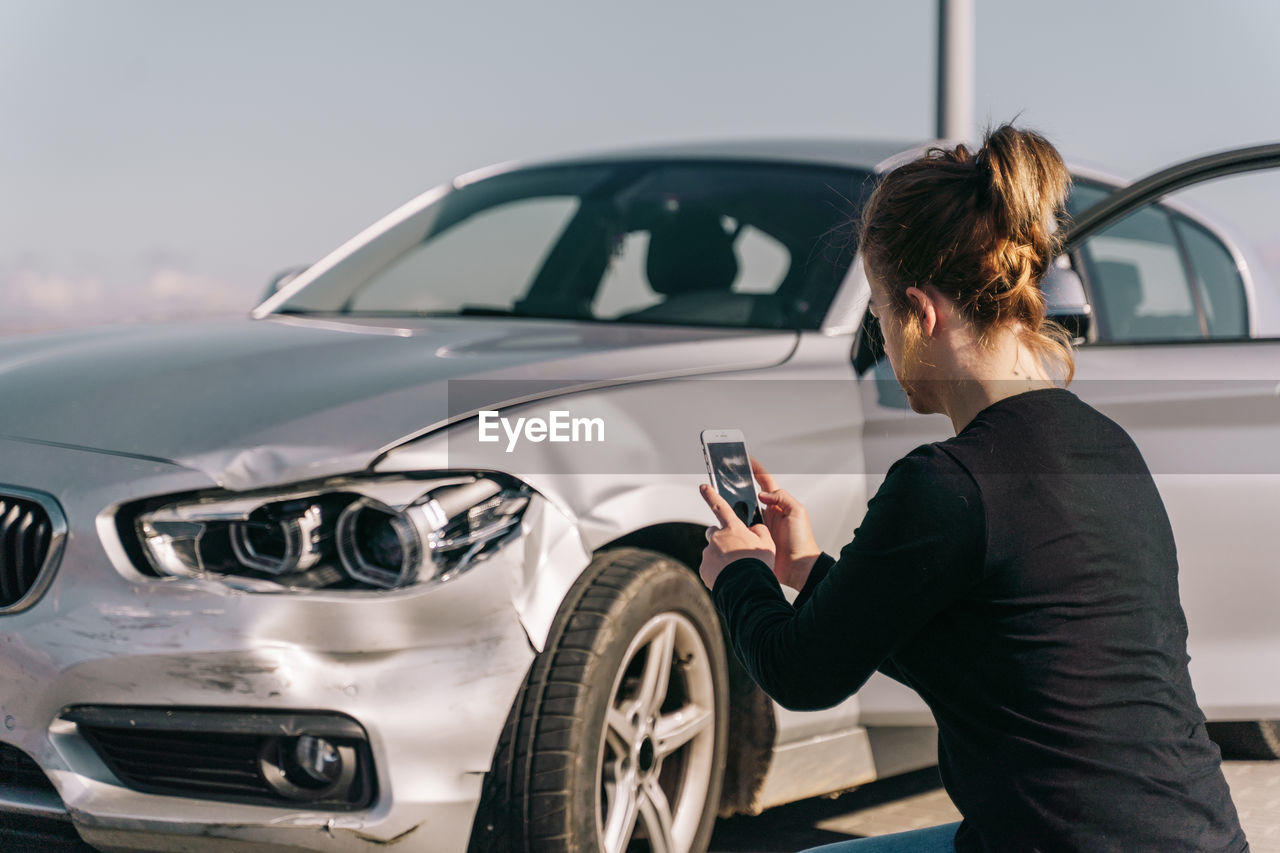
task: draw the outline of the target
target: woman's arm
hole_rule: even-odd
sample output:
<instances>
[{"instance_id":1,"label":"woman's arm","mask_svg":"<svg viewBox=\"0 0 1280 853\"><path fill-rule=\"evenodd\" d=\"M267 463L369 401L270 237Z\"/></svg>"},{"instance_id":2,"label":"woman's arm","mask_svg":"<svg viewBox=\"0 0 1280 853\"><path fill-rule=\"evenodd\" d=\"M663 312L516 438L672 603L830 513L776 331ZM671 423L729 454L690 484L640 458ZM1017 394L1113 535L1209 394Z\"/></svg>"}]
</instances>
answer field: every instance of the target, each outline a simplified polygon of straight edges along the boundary
<instances>
[{"instance_id":1,"label":"woman's arm","mask_svg":"<svg viewBox=\"0 0 1280 853\"><path fill-rule=\"evenodd\" d=\"M789 604L767 563L753 558L737 559L724 568L713 586L713 599L726 622L735 651L758 684L784 707L802 711L833 706L860 688L885 658L981 577L985 546L985 517L977 484L957 462L933 445L921 446L894 464L871 502L853 540L842 549L839 559L807 585L796 607ZM814 568L821 573L821 558Z\"/></svg>"},{"instance_id":2,"label":"woman's arm","mask_svg":"<svg viewBox=\"0 0 1280 853\"><path fill-rule=\"evenodd\" d=\"M804 584L800 589L799 593L793 603L794 607L798 609L804 605L812 595L817 586L826 576L831 567L835 564L836 560L825 552L821 552L813 564Z\"/></svg>"}]
</instances>

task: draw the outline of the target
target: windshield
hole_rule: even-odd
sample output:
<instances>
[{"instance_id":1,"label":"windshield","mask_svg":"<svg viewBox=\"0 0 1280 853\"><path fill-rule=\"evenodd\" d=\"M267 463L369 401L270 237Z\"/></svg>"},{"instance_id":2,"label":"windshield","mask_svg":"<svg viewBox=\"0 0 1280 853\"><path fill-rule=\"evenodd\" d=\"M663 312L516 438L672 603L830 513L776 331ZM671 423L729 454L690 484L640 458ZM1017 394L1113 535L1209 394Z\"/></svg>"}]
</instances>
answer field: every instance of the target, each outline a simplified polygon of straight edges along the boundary
<instances>
[{"instance_id":1,"label":"windshield","mask_svg":"<svg viewBox=\"0 0 1280 853\"><path fill-rule=\"evenodd\" d=\"M872 184L869 173L845 169L763 164L633 162L524 169L491 177L457 189L355 253L363 258L339 264L286 301L279 312L367 316L514 316L603 321L772 328L817 328L854 254L854 221Z\"/></svg>"}]
</instances>

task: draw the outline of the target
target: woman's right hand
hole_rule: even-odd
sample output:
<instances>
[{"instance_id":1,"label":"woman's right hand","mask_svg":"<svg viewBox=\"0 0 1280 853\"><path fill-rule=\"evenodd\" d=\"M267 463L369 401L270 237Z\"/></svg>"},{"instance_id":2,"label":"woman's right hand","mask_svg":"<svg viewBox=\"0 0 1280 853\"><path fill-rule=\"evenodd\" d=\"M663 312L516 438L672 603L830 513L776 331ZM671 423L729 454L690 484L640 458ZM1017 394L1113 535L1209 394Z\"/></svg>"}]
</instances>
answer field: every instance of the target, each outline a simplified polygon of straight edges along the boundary
<instances>
[{"instance_id":1,"label":"woman's right hand","mask_svg":"<svg viewBox=\"0 0 1280 853\"><path fill-rule=\"evenodd\" d=\"M822 553L814 538L808 513L803 504L787 491L780 488L774 478L759 461L751 457L753 475L762 490L758 495L763 506L764 522L776 547L773 569L779 583L797 590L802 589L817 558Z\"/></svg>"}]
</instances>

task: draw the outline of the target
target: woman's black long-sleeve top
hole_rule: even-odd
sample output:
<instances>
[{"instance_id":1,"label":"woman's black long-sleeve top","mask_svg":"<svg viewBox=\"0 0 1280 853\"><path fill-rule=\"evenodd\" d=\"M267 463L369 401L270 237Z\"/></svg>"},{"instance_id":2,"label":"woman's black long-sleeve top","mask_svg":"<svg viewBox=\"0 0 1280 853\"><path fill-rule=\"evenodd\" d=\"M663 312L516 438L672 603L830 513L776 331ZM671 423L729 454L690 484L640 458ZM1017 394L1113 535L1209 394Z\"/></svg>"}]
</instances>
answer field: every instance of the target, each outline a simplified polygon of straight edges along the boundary
<instances>
[{"instance_id":1,"label":"woman's black long-sleeve top","mask_svg":"<svg viewBox=\"0 0 1280 853\"><path fill-rule=\"evenodd\" d=\"M787 602L769 568L757 559L739 559L724 569L712 591L738 656L764 690L787 708L814 709L832 706L858 690L876 669L915 689L931 709L939 727L939 764L945 787L965 819L956 839L957 851L1080 851L1239 851L1248 849L1221 770L1219 749L1208 739L1188 674L1187 627L1178 596L1176 553L1168 517L1146 463L1125 430L1065 389L1051 388L1009 396L983 409L955 438L919 447L892 466L840 559L820 558L794 605Z\"/></svg>"}]
</instances>

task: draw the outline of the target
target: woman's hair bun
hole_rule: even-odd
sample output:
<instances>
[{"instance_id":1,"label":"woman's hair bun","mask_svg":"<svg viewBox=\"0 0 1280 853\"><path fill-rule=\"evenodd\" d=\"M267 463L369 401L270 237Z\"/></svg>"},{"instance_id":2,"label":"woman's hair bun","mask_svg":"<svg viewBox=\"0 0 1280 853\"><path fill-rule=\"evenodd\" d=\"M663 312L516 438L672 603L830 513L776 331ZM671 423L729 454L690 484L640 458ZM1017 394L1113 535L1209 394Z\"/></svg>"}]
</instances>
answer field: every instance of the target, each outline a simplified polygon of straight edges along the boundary
<instances>
[{"instance_id":1,"label":"woman's hair bun","mask_svg":"<svg viewBox=\"0 0 1280 853\"><path fill-rule=\"evenodd\" d=\"M1070 186L1070 177L1060 155L1051 143L1035 131L1018 129L1006 124L987 133L982 147L974 159L976 168L987 176L992 196L992 213L997 221L997 230L1004 233L1008 239L1036 243L1048 235L1039 232L1056 230L1058 214L1065 202Z\"/></svg>"}]
</instances>

